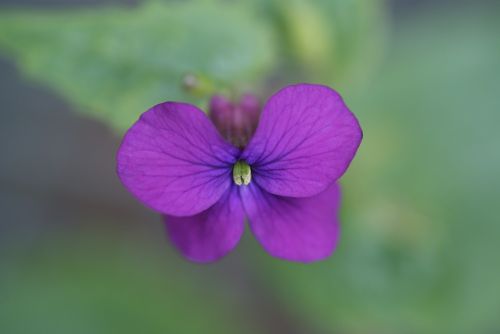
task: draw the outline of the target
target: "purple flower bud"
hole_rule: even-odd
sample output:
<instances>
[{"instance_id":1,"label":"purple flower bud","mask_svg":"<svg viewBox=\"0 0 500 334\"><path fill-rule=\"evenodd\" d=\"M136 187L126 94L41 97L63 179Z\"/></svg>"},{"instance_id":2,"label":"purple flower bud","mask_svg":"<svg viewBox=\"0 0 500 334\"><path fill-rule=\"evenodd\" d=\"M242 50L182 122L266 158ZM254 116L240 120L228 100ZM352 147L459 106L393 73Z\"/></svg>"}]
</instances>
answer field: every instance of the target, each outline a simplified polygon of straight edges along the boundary
<instances>
[{"instance_id":1,"label":"purple flower bud","mask_svg":"<svg viewBox=\"0 0 500 334\"><path fill-rule=\"evenodd\" d=\"M230 124L232 116L233 105L228 99L221 95L214 95L211 99L209 105L209 117L219 130L224 137L223 131L221 131L224 124Z\"/></svg>"},{"instance_id":2,"label":"purple flower bud","mask_svg":"<svg viewBox=\"0 0 500 334\"><path fill-rule=\"evenodd\" d=\"M248 113L252 114L251 118L252 117L256 117L255 118L258 122L259 113L260 115L261 104L259 100L256 96L247 93L242 96L239 103L242 108Z\"/></svg>"},{"instance_id":3,"label":"purple flower bud","mask_svg":"<svg viewBox=\"0 0 500 334\"><path fill-rule=\"evenodd\" d=\"M246 94L241 97L238 103L233 103L222 95L214 95L211 100L209 106L209 112L210 118L217 128L223 137L238 147L243 148L252 136L257 126L260 112L260 102L253 94Z\"/></svg>"}]
</instances>

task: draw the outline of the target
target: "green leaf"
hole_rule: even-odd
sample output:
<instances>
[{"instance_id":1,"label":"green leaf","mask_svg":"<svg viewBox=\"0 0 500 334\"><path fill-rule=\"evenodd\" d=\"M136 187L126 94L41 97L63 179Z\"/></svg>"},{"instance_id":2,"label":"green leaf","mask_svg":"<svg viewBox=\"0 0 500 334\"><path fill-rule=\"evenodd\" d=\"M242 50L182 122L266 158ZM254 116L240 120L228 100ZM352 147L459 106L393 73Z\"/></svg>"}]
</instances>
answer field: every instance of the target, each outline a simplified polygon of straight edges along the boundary
<instances>
[{"instance_id":1,"label":"green leaf","mask_svg":"<svg viewBox=\"0 0 500 334\"><path fill-rule=\"evenodd\" d=\"M203 104L207 94L217 88L231 87L243 82L251 87L252 83L272 65L275 53L268 28L246 4L223 4L213 1L162 2L145 3L136 8L115 8L51 12L47 11L5 11L0 16L0 47L8 52L15 60L21 70L31 78L48 85L76 106L80 112L91 115L110 124L118 130L126 129L145 110L155 104L167 100L180 100ZM183 78L190 73L198 76L203 84L202 94L189 94L183 87Z\"/></svg>"},{"instance_id":2,"label":"green leaf","mask_svg":"<svg viewBox=\"0 0 500 334\"><path fill-rule=\"evenodd\" d=\"M242 307L227 292L227 286L220 284L220 278L207 268L194 265L172 254L163 236L161 224L147 232L132 233L128 228L119 230L114 227L112 231L102 226L120 226L123 222L100 222L90 221L85 228L72 226L68 231L59 225L56 229L44 226L44 236L39 236L24 250L14 246L6 254L1 254L2 272L0 276L0 332L29 334L46 333L56 334L121 333L126 334L149 333L178 333L182 334L201 333L251 333L251 326Z\"/></svg>"}]
</instances>

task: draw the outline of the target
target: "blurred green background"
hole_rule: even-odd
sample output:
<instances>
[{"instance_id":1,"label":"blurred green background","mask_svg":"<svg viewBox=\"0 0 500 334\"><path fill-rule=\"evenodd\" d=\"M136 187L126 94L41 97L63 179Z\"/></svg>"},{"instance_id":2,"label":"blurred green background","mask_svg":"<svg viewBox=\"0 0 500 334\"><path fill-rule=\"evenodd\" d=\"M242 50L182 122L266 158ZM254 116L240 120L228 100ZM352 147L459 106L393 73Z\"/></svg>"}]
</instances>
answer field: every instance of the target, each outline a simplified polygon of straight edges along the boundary
<instances>
[{"instance_id":1,"label":"blurred green background","mask_svg":"<svg viewBox=\"0 0 500 334\"><path fill-rule=\"evenodd\" d=\"M500 3L496 1L259 0L253 1L196 0L182 1L1 0L0 13L0 334L71 333L212 333L483 334L500 334L500 129ZM234 95L251 90L264 98L286 83L305 82L325 83L339 90L362 124L365 139L350 169L343 178L342 237L337 251L327 261L306 265L279 261L265 254L248 231L236 250L217 264L199 265L186 262L168 245L160 217L140 205L123 189L115 174L115 153L124 130L148 107L165 100L189 101L205 108L208 97L216 91Z\"/></svg>"}]
</instances>

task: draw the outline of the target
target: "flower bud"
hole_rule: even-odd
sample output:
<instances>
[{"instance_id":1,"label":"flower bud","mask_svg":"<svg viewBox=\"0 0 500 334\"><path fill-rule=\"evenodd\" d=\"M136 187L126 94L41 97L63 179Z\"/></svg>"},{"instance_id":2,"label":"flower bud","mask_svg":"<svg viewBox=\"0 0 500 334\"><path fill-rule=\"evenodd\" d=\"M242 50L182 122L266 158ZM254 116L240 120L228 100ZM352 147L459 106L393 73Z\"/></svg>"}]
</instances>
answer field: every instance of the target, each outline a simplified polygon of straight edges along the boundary
<instances>
[{"instance_id":1,"label":"flower bud","mask_svg":"<svg viewBox=\"0 0 500 334\"><path fill-rule=\"evenodd\" d=\"M241 97L237 104L232 102L223 96L219 95L214 95L210 101L209 110L209 114L210 118L221 134L225 138L236 146L242 148L246 145L255 131L257 126L260 112L260 102L254 95L246 94Z\"/></svg>"},{"instance_id":2,"label":"flower bud","mask_svg":"<svg viewBox=\"0 0 500 334\"><path fill-rule=\"evenodd\" d=\"M231 124L232 115L234 106L228 99L221 95L215 95L210 99L209 110L209 116L212 121L219 130L223 136L227 135L221 130L225 127L227 131L228 124Z\"/></svg>"}]
</instances>

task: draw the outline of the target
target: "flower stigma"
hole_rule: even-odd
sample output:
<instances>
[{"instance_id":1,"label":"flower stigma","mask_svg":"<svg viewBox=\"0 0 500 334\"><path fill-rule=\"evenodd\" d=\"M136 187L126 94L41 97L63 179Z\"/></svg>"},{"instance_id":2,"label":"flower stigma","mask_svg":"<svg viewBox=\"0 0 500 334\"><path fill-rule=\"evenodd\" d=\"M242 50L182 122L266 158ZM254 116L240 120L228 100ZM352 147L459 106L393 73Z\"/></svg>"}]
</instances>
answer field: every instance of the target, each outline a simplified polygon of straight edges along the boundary
<instances>
[{"instance_id":1,"label":"flower stigma","mask_svg":"<svg viewBox=\"0 0 500 334\"><path fill-rule=\"evenodd\" d=\"M244 161L240 160L236 162L236 163L233 167L233 180L235 184L239 186L244 185L248 185L251 181L251 170L250 166Z\"/></svg>"}]
</instances>

